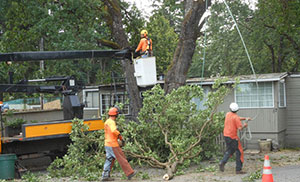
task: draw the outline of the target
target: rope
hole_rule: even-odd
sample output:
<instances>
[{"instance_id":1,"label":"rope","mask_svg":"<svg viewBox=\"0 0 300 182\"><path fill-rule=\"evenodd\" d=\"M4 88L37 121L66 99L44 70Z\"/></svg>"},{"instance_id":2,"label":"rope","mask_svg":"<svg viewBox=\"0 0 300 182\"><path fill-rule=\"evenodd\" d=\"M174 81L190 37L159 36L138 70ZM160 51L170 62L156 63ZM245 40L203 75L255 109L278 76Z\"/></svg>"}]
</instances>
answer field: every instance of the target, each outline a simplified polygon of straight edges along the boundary
<instances>
[{"instance_id":1,"label":"rope","mask_svg":"<svg viewBox=\"0 0 300 182\"><path fill-rule=\"evenodd\" d=\"M244 128L241 132L241 140L246 139L244 140L248 140L248 141L252 139L252 135L249 125L246 130ZM247 137L247 131L249 133ZM248 123L248 120L245 122Z\"/></svg>"},{"instance_id":2,"label":"rope","mask_svg":"<svg viewBox=\"0 0 300 182\"><path fill-rule=\"evenodd\" d=\"M235 24L240 37L244 48L250 64L253 74L254 75L257 89L257 100L260 108L260 103L258 99L258 87L259 89L258 83L257 76L254 69L249 53L241 33L239 29L238 25L230 9L230 8L227 3L226 0L224 0L224 4L225 4L227 9ZM247 127L248 129L249 137L246 136L247 131L244 131L243 129L241 139L245 138L247 140L251 140L252 138L252 136L251 131L249 126ZM259 113L257 111L256 116L253 117L252 120L255 120L257 117ZM248 122L247 120L246 122Z\"/></svg>"},{"instance_id":3,"label":"rope","mask_svg":"<svg viewBox=\"0 0 300 182\"><path fill-rule=\"evenodd\" d=\"M224 0L224 2L226 6L228 11L229 11L230 15L232 18L236 26L236 28L238 32L244 47L246 53L251 67L254 77L255 76L257 82L257 78L252 62L250 56L248 52L248 50L245 43L241 33L239 29L238 25L227 3L226 0Z\"/></svg>"}]
</instances>

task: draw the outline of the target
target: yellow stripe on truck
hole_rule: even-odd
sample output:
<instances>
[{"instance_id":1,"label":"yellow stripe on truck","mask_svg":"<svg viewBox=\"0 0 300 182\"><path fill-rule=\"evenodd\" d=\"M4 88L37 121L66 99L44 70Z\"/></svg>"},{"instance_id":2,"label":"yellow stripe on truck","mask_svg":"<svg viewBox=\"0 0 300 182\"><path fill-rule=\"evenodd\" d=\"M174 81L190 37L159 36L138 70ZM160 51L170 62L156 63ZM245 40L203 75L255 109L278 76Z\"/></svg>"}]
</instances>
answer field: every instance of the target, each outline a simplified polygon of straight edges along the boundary
<instances>
[{"instance_id":1,"label":"yellow stripe on truck","mask_svg":"<svg viewBox=\"0 0 300 182\"><path fill-rule=\"evenodd\" d=\"M71 131L71 123L73 122L66 122L62 123L58 123L50 124L49 123L44 125L39 123L39 125L34 125L26 126L25 129L25 138L40 137L46 136L57 135L69 134ZM89 131L92 131L104 129L104 122L101 120L87 120L83 122L88 125L89 125Z\"/></svg>"}]
</instances>

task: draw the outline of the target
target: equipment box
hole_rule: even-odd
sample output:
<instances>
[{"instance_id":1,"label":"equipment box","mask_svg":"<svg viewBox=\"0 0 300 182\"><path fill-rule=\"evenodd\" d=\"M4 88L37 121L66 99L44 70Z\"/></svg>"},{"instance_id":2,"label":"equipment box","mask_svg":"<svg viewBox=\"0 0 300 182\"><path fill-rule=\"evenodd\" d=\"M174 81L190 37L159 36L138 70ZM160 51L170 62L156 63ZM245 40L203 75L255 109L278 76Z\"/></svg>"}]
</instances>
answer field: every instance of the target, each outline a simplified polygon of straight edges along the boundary
<instances>
[{"instance_id":1,"label":"equipment box","mask_svg":"<svg viewBox=\"0 0 300 182\"><path fill-rule=\"evenodd\" d=\"M135 71L134 76L136 77L138 86L143 87L154 85L157 83L156 70L156 62L155 57L149 57L145 58L141 58L134 61L134 67Z\"/></svg>"}]
</instances>

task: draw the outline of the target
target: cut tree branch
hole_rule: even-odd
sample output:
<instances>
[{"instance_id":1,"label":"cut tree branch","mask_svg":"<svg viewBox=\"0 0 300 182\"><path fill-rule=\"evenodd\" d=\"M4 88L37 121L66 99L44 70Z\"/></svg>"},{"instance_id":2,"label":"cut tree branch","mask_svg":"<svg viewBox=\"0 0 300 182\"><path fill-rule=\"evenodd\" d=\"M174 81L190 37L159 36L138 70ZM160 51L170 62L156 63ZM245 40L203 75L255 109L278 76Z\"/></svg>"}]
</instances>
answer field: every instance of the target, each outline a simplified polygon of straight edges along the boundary
<instances>
[{"instance_id":1,"label":"cut tree branch","mask_svg":"<svg viewBox=\"0 0 300 182\"><path fill-rule=\"evenodd\" d=\"M142 155L136 154L130 151L126 151L127 153L133 157L146 160L149 160L162 167L166 167L167 163L163 163L159 161L153 157L144 156Z\"/></svg>"},{"instance_id":2,"label":"cut tree branch","mask_svg":"<svg viewBox=\"0 0 300 182\"><path fill-rule=\"evenodd\" d=\"M172 145L168 140L168 136L167 132L164 131L164 129L158 121L156 121L159 126L160 127L165 139L165 143L168 145L169 145L171 153L173 154L173 157L171 158L176 158L176 160L178 160L177 156L174 150Z\"/></svg>"}]
</instances>

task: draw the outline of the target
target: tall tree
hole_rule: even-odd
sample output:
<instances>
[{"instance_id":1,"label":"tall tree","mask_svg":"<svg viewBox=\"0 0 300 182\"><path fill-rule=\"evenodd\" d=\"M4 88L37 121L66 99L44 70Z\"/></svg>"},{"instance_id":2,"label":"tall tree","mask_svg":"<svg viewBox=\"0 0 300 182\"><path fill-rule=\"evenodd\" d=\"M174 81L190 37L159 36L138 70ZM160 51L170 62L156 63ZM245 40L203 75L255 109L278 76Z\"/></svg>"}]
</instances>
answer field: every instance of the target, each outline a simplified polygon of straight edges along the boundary
<instances>
[{"instance_id":1,"label":"tall tree","mask_svg":"<svg viewBox=\"0 0 300 182\"><path fill-rule=\"evenodd\" d=\"M202 38L198 40L198 50L193 58L193 65L191 68L189 75L192 76L202 76L203 58L205 59L204 72L204 76L218 75L225 75L251 74L251 70L249 64L249 62L234 22L226 8L224 2L215 2L211 7L210 11L211 13L207 21L206 32L207 38L206 45L204 45L204 39ZM255 47L251 43L249 36L250 33L246 21L253 13L247 4L237 1L230 1L228 3L233 14L239 26L241 32L251 55L255 52L251 49ZM206 52L205 57L203 57L204 48L205 46ZM252 59L256 62L257 58L252 56ZM255 63L255 68L257 67Z\"/></svg>"},{"instance_id":2,"label":"tall tree","mask_svg":"<svg viewBox=\"0 0 300 182\"><path fill-rule=\"evenodd\" d=\"M164 89L166 93L170 93L174 89L178 88L186 83L187 74L191 64L194 52L196 45L196 40L200 35L200 31L204 23L199 23L201 18L204 14L206 10L206 0L185 0L185 14L184 19L181 26L181 30L178 44L169 70L166 77L165 82ZM208 7L211 3L211 0L207 0Z\"/></svg>"},{"instance_id":3,"label":"tall tree","mask_svg":"<svg viewBox=\"0 0 300 182\"><path fill-rule=\"evenodd\" d=\"M127 37L125 31L123 27L122 17L120 5L118 0L104 0L104 3L107 9L108 13L106 17L107 23L109 26L114 39L120 48L128 48L129 46L128 38ZM127 81L127 91L129 95L131 108L131 115L134 117L131 119L136 119L137 116L139 111L142 106L142 102L137 84L136 79L134 76L134 67L132 63L127 59L123 59L125 60L122 60L122 66L124 70L126 79Z\"/></svg>"},{"instance_id":4,"label":"tall tree","mask_svg":"<svg viewBox=\"0 0 300 182\"><path fill-rule=\"evenodd\" d=\"M291 71L299 71L299 41L297 38L299 35L299 9L300 3L296 1L291 1L271 0L269 1L258 1L255 8L250 8L250 5L240 1L227 1L237 22L246 44L256 73L265 73ZM211 8L211 15L208 20L206 53L205 74L207 76L219 74L226 75L252 74L247 56L236 28L223 2L215 2ZM201 58L204 56L202 54L199 59L199 53L203 52L203 39L199 40L199 49L193 59L193 65L189 75L192 76L199 76L202 69L202 63Z\"/></svg>"},{"instance_id":5,"label":"tall tree","mask_svg":"<svg viewBox=\"0 0 300 182\"><path fill-rule=\"evenodd\" d=\"M80 0L74 1L61 1L31 0L23 1L13 0L11 1L1 0L7 4L5 8L0 8L1 18L3 25L2 34L0 38L2 52L33 51L39 51L39 44L41 37L45 40L44 51L59 50L74 50L99 49L95 41L102 37L107 37L107 26L98 24L101 15L96 8L100 6L100 3L96 1L85 2ZM96 68L102 68L98 62L99 60L86 60L47 61L45 64L44 76L63 75L74 75L79 79L84 80L86 84L96 84L100 79L96 80L94 76L98 72ZM35 63L22 62L24 63L13 63L12 68L15 72L16 81L25 78L29 79L40 77L39 65Z\"/></svg>"},{"instance_id":6,"label":"tall tree","mask_svg":"<svg viewBox=\"0 0 300 182\"><path fill-rule=\"evenodd\" d=\"M154 16L158 14L169 20L170 24L170 26L174 28L175 32L180 33L180 28L183 20L184 14L184 6L185 2L184 1L172 0L153 0L153 2L152 7L154 8L153 12Z\"/></svg>"},{"instance_id":7,"label":"tall tree","mask_svg":"<svg viewBox=\"0 0 300 182\"><path fill-rule=\"evenodd\" d=\"M92 0L87 2L83 0L57 1L37 0L29 0L25 1L11 0L13 1L1 0L0 16L0 47L2 52L29 51L35 51L39 50L39 42L42 36L45 41L45 51L58 50L75 50L98 49L107 49L105 42L100 42L105 39L119 41L115 46L119 48L130 47L123 29L123 35L117 35L119 31L114 26L112 31L109 23L105 23L104 18L109 14L102 1ZM141 105L138 90L133 94L131 93L132 85L137 87L133 73L133 68L129 61L123 61L121 65L119 61L114 61L101 58L95 59L52 61L46 62L45 67L44 76L61 75L74 75L79 79L83 80L86 84L97 84L110 81L109 79L111 70L122 74L124 69L126 73L131 72L132 73L128 80L130 98L133 102L132 106L138 109ZM126 30L135 34L140 31L139 28L143 22L139 15L139 11L135 9L131 10L125 7L128 5L122 2L121 8L123 8L121 13L126 14L124 23ZM40 76L39 65L34 63L23 62L25 63L14 63L11 67L16 73L16 80L27 78L35 78ZM1 63L1 79L7 80L7 65ZM132 35L131 42L135 44L139 40ZM118 20L120 16L117 14L112 16ZM136 115L137 109L133 109L133 115ZM122 65L127 68L122 69Z\"/></svg>"},{"instance_id":8,"label":"tall tree","mask_svg":"<svg viewBox=\"0 0 300 182\"><path fill-rule=\"evenodd\" d=\"M264 1L259 0L257 5L258 9L256 15L256 20L255 22L261 34L267 33L268 36L264 39L265 47L268 48L270 57L272 61L273 71L277 72L286 71L300 71L300 66L299 61L294 60L300 60L300 49L299 32L300 20L299 16L300 2L296 1L276 0Z\"/></svg>"}]
</instances>

